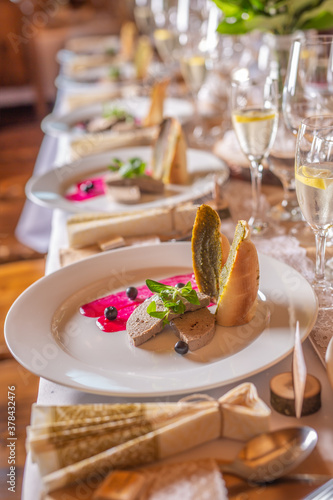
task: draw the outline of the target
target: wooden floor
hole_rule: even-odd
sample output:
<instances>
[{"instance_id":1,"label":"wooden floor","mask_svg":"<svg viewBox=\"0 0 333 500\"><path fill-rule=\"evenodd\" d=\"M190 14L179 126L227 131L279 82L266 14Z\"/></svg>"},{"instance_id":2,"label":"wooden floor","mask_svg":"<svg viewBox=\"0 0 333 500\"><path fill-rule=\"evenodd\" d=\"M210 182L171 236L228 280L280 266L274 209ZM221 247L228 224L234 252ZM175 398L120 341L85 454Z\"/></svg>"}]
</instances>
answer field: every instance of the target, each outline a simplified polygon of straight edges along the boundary
<instances>
[{"instance_id":1,"label":"wooden floor","mask_svg":"<svg viewBox=\"0 0 333 500\"><path fill-rule=\"evenodd\" d=\"M0 459L0 496L1 500L20 499L24 465L25 461L25 438L26 428L30 419L31 404L36 400L39 379L26 370L13 359L6 346L4 339L4 320L10 306L22 291L44 274L44 256L25 246L16 239L14 231L25 201L24 188L26 182L32 174L35 162L43 136L38 122L34 116L33 110L28 108L21 108L13 110L0 111L0 391L0 434L1 438ZM13 456L7 446L9 437L8 428L8 416L12 421L15 416L15 493L8 491L10 466L8 462ZM15 414L8 413L8 401L13 400L15 396L15 407L10 403L10 410L15 409ZM8 391L15 395L8 398Z\"/></svg>"}]
</instances>

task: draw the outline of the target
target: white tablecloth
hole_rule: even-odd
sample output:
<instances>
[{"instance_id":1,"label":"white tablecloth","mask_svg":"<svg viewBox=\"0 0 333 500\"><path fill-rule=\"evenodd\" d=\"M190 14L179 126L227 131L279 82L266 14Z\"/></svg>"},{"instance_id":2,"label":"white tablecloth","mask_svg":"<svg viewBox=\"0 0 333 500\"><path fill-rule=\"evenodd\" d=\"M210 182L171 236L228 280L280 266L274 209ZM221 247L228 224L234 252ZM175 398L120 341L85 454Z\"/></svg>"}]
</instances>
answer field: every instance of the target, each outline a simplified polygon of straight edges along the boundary
<instances>
[{"instance_id":1,"label":"white tablecloth","mask_svg":"<svg viewBox=\"0 0 333 500\"><path fill-rule=\"evenodd\" d=\"M303 345L305 358L309 373L314 374L322 382L322 409L313 415L296 420L295 418L283 416L272 410L271 429L300 425L308 425L313 427L317 430L319 438L316 453L308 458L302 469L310 473L315 470L333 474L333 435L332 428L333 404L332 389L329 385L325 369L311 346L310 341L306 340ZM123 401L125 398L100 396L86 393L58 385L41 378L37 403L51 405L60 405L109 402L108 403ZM235 457L243 443L225 439L221 439L177 456L177 460L190 458L213 457L231 460ZM59 248L66 245L65 226L66 214L59 210L55 210L53 215L50 248L47 261L47 273L55 271L59 268ZM252 376L248 380L254 383L261 398L269 405L269 381L275 375L282 372L291 370L291 354L282 361L259 374ZM37 467L31 463L28 456L24 477L23 494L23 500L39 500L41 483ZM216 399L239 383L235 383L230 385L205 392ZM158 401L177 401L179 396L158 398ZM146 402L155 398L145 398ZM134 401L130 397L125 401ZM318 468L319 464L326 463Z\"/></svg>"},{"instance_id":2,"label":"white tablecloth","mask_svg":"<svg viewBox=\"0 0 333 500\"><path fill-rule=\"evenodd\" d=\"M332 423L333 409L333 393L328 381L325 369L308 340L303 343L305 358L309 373L314 374L322 383L322 409L315 414L298 420L294 418L283 416L272 410L271 429L300 425L308 425L313 427L317 430L319 438L317 448L303 465L303 470L307 472L320 472L333 474L333 427ZM55 210L53 214L49 210L27 203L17 229L17 233L21 240L40 251L45 251L49 248L46 273L50 273L59 269L59 248L67 245L65 226L67 215L60 210ZM50 405L77 404L105 402L111 403L125 400L124 398L100 396L86 393L58 385L41 378L37 403ZM225 439L221 439L177 456L177 460L189 458L210 457L232 460L241 448L243 443ZM287 358L259 374L252 376L247 380L254 383L261 398L269 405L269 383L271 378L278 373L291 370L291 354ZM24 476L23 495L23 500L38 500L40 496L41 482L37 468L28 457ZM39 174L51 167L56 158L59 165L59 151L57 151L57 140L46 137L43 142L39 157L36 165L35 174ZM238 383L207 391L210 396L217 398L238 384ZM179 396L158 398L159 401L177 401ZM65 156L66 152L62 150L60 154ZM125 401L132 401L129 397Z\"/></svg>"}]
</instances>

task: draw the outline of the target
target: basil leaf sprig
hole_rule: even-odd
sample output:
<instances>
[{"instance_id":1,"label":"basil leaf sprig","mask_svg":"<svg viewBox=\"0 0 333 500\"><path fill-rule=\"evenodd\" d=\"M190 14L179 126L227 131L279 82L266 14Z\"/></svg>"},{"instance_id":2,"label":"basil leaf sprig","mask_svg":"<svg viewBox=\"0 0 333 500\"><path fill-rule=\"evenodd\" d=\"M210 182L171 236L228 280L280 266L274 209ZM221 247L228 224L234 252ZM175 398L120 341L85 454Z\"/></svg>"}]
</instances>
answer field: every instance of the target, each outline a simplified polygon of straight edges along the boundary
<instances>
[{"instance_id":1,"label":"basil leaf sprig","mask_svg":"<svg viewBox=\"0 0 333 500\"><path fill-rule=\"evenodd\" d=\"M126 110L116 106L105 105L103 108L102 114L103 118L114 118L118 120L124 120L128 122L130 122L134 121L134 116L131 114Z\"/></svg>"},{"instance_id":2,"label":"basil leaf sprig","mask_svg":"<svg viewBox=\"0 0 333 500\"><path fill-rule=\"evenodd\" d=\"M114 66L110 68L109 72L109 76L110 78L115 80L120 78L121 72L120 73L120 68L116 66Z\"/></svg>"},{"instance_id":3,"label":"basil leaf sprig","mask_svg":"<svg viewBox=\"0 0 333 500\"><path fill-rule=\"evenodd\" d=\"M146 284L149 289L156 294L156 295L147 307L148 314L153 317L163 319L163 323L166 324L170 321L168 318L170 313L183 314L186 310L185 304L182 300L183 297L192 304L201 305L196 292L193 288L190 280L183 288L177 289L179 288L160 283L153 280L147 279ZM160 300L162 302L164 309L160 311L156 311L156 300Z\"/></svg>"},{"instance_id":4,"label":"basil leaf sprig","mask_svg":"<svg viewBox=\"0 0 333 500\"><path fill-rule=\"evenodd\" d=\"M116 158L113 159L111 164L107 167L112 171L118 171L119 175L124 178L131 178L141 176L145 174L146 164L141 158L135 157L130 159L126 162L122 162L120 159Z\"/></svg>"},{"instance_id":5,"label":"basil leaf sprig","mask_svg":"<svg viewBox=\"0 0 333 500\"><path fill-rule=\"evenodd\" d=\"M123 163L119 158L113 158L111 163L107 168L112 171L119 171L120 167L124 164Z\"/></svg>"}]
</instances>

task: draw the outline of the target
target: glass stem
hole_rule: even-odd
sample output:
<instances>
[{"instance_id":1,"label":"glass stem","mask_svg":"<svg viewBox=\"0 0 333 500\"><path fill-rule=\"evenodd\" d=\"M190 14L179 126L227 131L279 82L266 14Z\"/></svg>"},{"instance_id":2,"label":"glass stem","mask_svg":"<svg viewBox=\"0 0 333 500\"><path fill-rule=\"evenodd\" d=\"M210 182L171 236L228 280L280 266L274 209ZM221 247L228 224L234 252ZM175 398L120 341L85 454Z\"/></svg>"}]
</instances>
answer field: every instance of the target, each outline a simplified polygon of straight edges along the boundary
<instances>
[{"instance_id":1,"label":"glass stem","mask_svg":"<svg viewBox=\"0 0 333 500\"><path fill-rule=\"evenodd\" d=\"M196 140L199 140L202 136L204 131L203 122L202 118L201 117L199 106L199 102L198 93L193 92L192 95L193 104L194 108L194 124L193 135Z\"/></svg>"},{"instance_id":2,"label":"glass stem","mask_svg":"<svg viewBox=\"0 0 333 500\"><path fill-rule=\"evenodd\" d=\"M326 237L327 231L318 231L315 233L316 247L316 257L315 276L316 282L320 282L324 281L325 277L325 255L326 241Z\"/></svg>"},{"instance_id":3,"label":"glass stem","mask_svg":"<svg viewBox=\"0 0 333 500\"><path fill-rule=\"evenodd\" d=\"M255 221L259 217L261 220L261 194L262 174L263 168L260 161L255 160L251 160L250 167L251 175L251 179L252 197L253 203L252 214L251 219Z\"/></svg>"},{"instance_id":4,"label":"glass stem","mask_svg":"<svg viewBox=\"0 0 333 500\"><path fill-rule=\"evenodd\" d=\"M287 180L283 180L281 179L282 184L284 193L283 194L284 200L284 204L282 201L282 205L287 205L292 203L297 204L296 193L295 189L291 185Z\"/></svg>"}]
</instances>

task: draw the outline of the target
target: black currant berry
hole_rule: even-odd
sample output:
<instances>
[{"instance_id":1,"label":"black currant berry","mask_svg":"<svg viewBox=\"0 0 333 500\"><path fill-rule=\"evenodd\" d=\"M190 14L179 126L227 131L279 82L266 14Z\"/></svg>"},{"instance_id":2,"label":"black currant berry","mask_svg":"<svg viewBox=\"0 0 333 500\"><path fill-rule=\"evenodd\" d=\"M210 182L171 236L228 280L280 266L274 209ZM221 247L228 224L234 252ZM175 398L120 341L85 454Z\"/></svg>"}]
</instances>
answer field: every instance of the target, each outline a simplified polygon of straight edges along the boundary
<instances>
[{"instance_id":1,"label":"black currant berry","mask_svg":"<svg viewBox=\"0 0 333 500\"><path fill-rule=\"evenodd\" d=\"M175 345L174 347L175 351L179 354L184 355L187 353L189 348L187 343L183 341L178 341Z\"/></svg>"},{"instance_id":2,"label":"black currant berry","mask_svg":"<svg viewBox=\"0 0 333 500\"><path fill-rule=\"evenodd\" d=\"M126 289L126 293L127 297L131 299L131 300L135 300L138 294L138 291L136 287L131 286Z\"/></svg>"},{"instance_id":3,"label":"black currant berry","mask_svg":"<svg viewBox=\"0 0 333 500\"><path fill-rule=\"evenodd\" d=\"M104 313L105 318L111 321L111 320L115 320L117 317L118 312L117 308L116 308L112 306L105 308Z\"/></svg>"},{"instance_id":4,"label":"black currant berry","mask_svg":"<svg viewBox=\"0 0 333 500\"><path fill-rule=\"evenodd\" d=\"M88 182L85 182L80 185L80 189L81 191L88 192L94 188L94 183L90 181L86 181Z\"/></svg>"}]
</instances>

